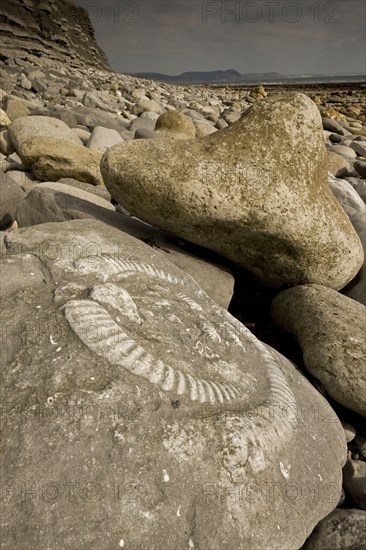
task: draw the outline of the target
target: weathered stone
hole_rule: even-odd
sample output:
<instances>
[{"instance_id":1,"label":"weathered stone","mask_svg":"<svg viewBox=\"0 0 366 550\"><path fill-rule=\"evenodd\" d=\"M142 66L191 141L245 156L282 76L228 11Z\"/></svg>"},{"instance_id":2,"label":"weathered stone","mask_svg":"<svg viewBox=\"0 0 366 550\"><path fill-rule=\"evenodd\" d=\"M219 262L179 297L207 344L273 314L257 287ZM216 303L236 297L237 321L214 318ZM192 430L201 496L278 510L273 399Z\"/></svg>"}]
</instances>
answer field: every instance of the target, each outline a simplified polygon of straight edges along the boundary
<instances>
[{"instance_id":1,"label":"weathered stone","mask_svg":"<svg viewBox=\"0 0 366 550\"><path fill-rule=\"evenodd\" d=\"M156 122L155 130L170 137L178 139L190 139L196 137L196 129L191 119L187 116L180 112L176 111L171 111L160 115Z\"/></svg>"},{"instance_id":2,"label":"weathered stone","mask_svg":"<svg viewBox=\"0 0 366 550\"><path fill-rule=\"evenodd\" d=\"M138 129L142 128L147 129L153 131L155 127L156 121L152 120L148 118L138 117L132 121L129 127L130 132L134 132Z\"/></svg>"},{"instance_id":3,"label":"weathered stone","mask_svg":"<svg viewBox=\"0 0 366 550\"><path fill-rule=\"evenodd\" d=\"M124 141L120 134L116 130L98 126L94 128L87 145L88 148L97 151L104 153L107 149L115 145Z\"/></svg>"},{"instance_id":4,"label":"weathered stone","mask_svg":"<svg viewBox=\"0 0 366 550\"><path fill-rule=\"evenodd\" d=\"M69 127L63 122L55 118L43 116L29 116L19 118L11 124L8 130L9 136L18 154L23 158L29 156L29 152L26 145L32 145L32 140L39 137L57 139L75 144L82 145L81 141Z\"/></svg>"},{"instance_id":5,"label":"weathered stone","mask_svg":"<svg viewBox=\"0 0 366 550\"><path fill-rule=\"evenodd\" d=\"M46 116L51 118L55 118L65 123L68 127L72 129L76 127L78 123L77 124L77 119L74 112L72 112L68 109L64 108L65 109L58 108L50 110L39 109L33 112L32 116Z\"/></svg>"},{"instance_id":6,"label":"weathered stone","mask_svg":"<svg viewBox=\"0 0 366 550\"><path fill-rule=\"evenodd\" d=\"M97 126L114 129L120 133L125 131L130 122L118 114L107 113L107 112L96 109L81 106L76 109L71 111L75 118L77 124L89 127L91 129Z\"/></svg>"},{"instance_id":7,"label":"weathered stone","mask_svg":"<svg viewBox=\"0 0 366 550\"><path fill-rule=\"evenodd\" d=\"M9 170L5 173L14 181L26 192L27 192L37 184L38 180L36 180L30 172L27 172L15 170Z\"/></svg>"},{"instance_id":8,"label":"weathered stone","mask_svg":"<svg viewBox=\"0 0 366 550\"><path fill-rule=\"evenodd\" d=\"M11 170L27 171L27 170L21 159L17 153L13 152L12 154L8 155L7 160L9 164Z\"/></svg>"},{"instance_id":9,"label":"weathered stone","mask_svg":"<svg viewBox=\"0 0 366 550\"><path fill-rule=\"evenodd\" d=\"M343 469L343 486L346 491L360 508L366 510L366 461L348 459Z\"/></svg>"},{"instance_id":10,"label":"weathered stone","mask_svg":"<svg viewBox=\"0 0 366 550\"><path fill-rule=\"evenodd\" d=\"M362 246L348 219L329 189L327 181L326 155L318 110L309 98L300 93L276 101L265 99L246 112L239 122L206 138L194 140L153 140L135 141L115 147L103 155L101 168L105 183L112 196L135 216L178 236L216 251L251 271L260 281L269 286L293 285L308 282L321 283L339 290L358 273L363 261Z\"/></svg>"},{"instance_id":11,"label":"weathered stone","mask_svg":"<svg viewBox=\"0 0 366 550\"><path fill-rule=\"evenodd\" d=\"M111 197L107 189L103 186L95 186L86 182L82 182L72 178L59 178L58 183L65 184L69 186L74 187L95 195L104 199L109 202L111 201Z\"/></svg>"},{"instance_id":12,"label":"weathered stone","mask_svg":"<svg viewBox=\"0 0 366 550\"><path fill-rule=\"evenodd\" d=\"M27 90L31 90L32 88L32 84L30 80L26 77L24 73L21 73L20 76L20 85L23 89Z\"/></svg>"},{"instance_id":13,"label":"weathered stone","mask_svg":"<svg viewBox=\"0 0 366 550\"><path fill-rule=\"evenodd\" d=\"M321 382L328 393L334 400L361 415L366 417L366 341L365 336L366 314L366 307L358 302L340 294L331 289L317 285L303 285L281 292L274 300L272 304L272 316L277 325L294 336L300 344L306 369Z\"/></svg>"},{"instance_id":14,"label":"weathered stone","mask_svg":"<svg viewBox=\"0 0 366 550\"><path fill-rule=\"evenodd\" d=\"M60 222L73 219L98 218L101 214L101 210L115 211L114 205L104 199L80 189L58 182L46 182L39 184L30 191L18 208L16 214L16 220L19 227L23 227L50 222ZM106 217L108 212L102 212Z\"/></svg>"},{"instance_id":15,"label":"weathered stone","mask_svg":"<svg viewBox=\"0 0 366 550\"><path fill-rule=\"evenodd\" d=\"M364 202L366 203L366 178L355 177L351 177L349 176L344 179L349 182L359 195L363 201Z\"/></svg>"},{"instance_id":16,"label":"weathered stone","mask_svg":"<svg viewBox=\"0 0 366 550\"><path fill-rule=\"evenodd\" d=\"M364 541L366 537L366 511L355 509L336 509L316 526L314 531L307 541L303 550L364 550Z\"/></svg>"},{"instance_id":17,"label":"weathered stone","mask_svg":"<svg viewBox=\"0 0 366 550\"><path fill-rule=\"evenodd\" d=\"M337 177L341 177L348 174L350 170L350 165L348 161L342 156L336 153L328 151L327 153L328 161L328 170L333 176Z\"/></svg>"},{"instance_id":18,"label":"weathered stone","mask_svg":"<svg viewBox=\"0 0 366 550\"><path fill-rule=\"evenodd\" d=\"M215 125L216 128L218 129L222 129L228 127L228 124L224 119L220 118Z\"/></svg>"},{"instance_id":19,"label":"weathered stone","mask_svg":"<svg viewBox=\"0 0 366 550\"><path fill-rule=\"evenodd\" d=\"M86 145L91 136L91 132L88 131L88 130L76 127L74 128L72 128L72 130L75 134L81 141L84 144L82 145Z\"/></svg>"},{"instance_id":20,"label":"weathered stone","mask_svg":"<svg viewBox=\"0 0 366 550\"><path fill-rule=\"evenodd\" d=\"M346 120L346 116L335 109L331 107L327 108L323 111L323 113L324 117L338 121L344 121Z\"/></svg>"},{"instance_id":21,"label":"weathered stone","mask_svg":"<svg viewBox=\"0 0 366 550\"><path fill-rule=\"evenodd\" d=\"M196 130L196 134L197 138L201 138L207 136L216 132L217 130L215 127L206 122L200 121L195 121L194 123Z\"/></svg>"},{"instance_id":22,"label":"weathered stone","mask_svg":"<svg viewBox=\"0 0 366 550\"><path fill-rule=\"evenodd\" d=\"M332 191L349 218L363 245L366 253L366 205L355 189L354 189L350 183L345 180L329 176L328 179L329 184Z\"/></svg>"},{"instance_id":23,"label":"weathered stone","mask_svg":"<svg viewBox=\"0 0 366 550\"><path fill-rule=\"evenodd\" d=\"M345 138L341 135L336 133L332 133L326 130L325 129L324 133L327 134L327 138L329 135L329 141L332 143L342 143L342 142Z\"/></svg>"},{"instance_id":24,"label":"weathered stone","mask_svg":"<svg viewBox=\"0 0 366 550\"><path fill-rule=\"evenodd\" d=\"M142 128L138 128L135 132L134 138L137 139L164 139L164 135L159 132L157 132L153 130L147 128L141 127Z\"/></svg>"},{"instance_id":25,"label":"weathered stone","mask_svg":"<svg viewBox=\"0 0 366 550\"><path fill-rule=\"evenodd\" d=\"M81 102L84 106L88 107L101 109L101 110L109 112L113 112L116 110L111 107L111 106L106 104L103 100L98 97L90 92L85 92Z\"/></svg>"},{"instance_id":26,"label":"weathered stone","mask_svg":"<svg viewBox=\"0 0 366 550\"><path fill-rule=\"evenodd\" d=\"M15 213L18 206L25 196L24 192L17 183L12 180L7 174L0 172L0 229L8 227L15 219Z\"/></svg>"},{"instance_id":27,"label":"weathered stone","mask_svg":"<svg viewBox=\"0 0 366 550\"><path fill-rule=\"evenodd\" d=\"M144 111L140 116L140 118L147 118L156 122L159 117L159 114L151 111Z\"/></svg>"},{"instance_id":28,"label":"weathered stone","mask_svg":"<svg viewBox=\"0 0 366 550\"><path fill-rule=\"evenodd\" d=\"M325 116L322 120L323 125L324 129L337 133L344 136L349 135L351 135L351 132L347 131L340 123L336 121L326 117Z\"/></svg>"},{"instance_id":29,"label":"weathered stone","mask_svg":"<svg viewBox=\"0 0 366 550\"><path fill-rule=\"evenodd\" d=\"M346 442L348 443L354 440L354 439L356 435L356 431L354 427L350 424L348 422L342 421L341 421L345 434L346 438Z\"/></svg>"},{"instance_id":30,"label":"weathered stone","mask_svg":"<svg viewBox=\"0 0 366 550\"><path fill-rule=\"evenodd\" d=\"M93 219L68 222L47 224L14 231L5 237L8 257L33 256L35 265L44 267L45 280L9 297L0 322L10 324L13 334L23 335L21 350L6 349L3 364L1 389L5 404L2 440L3 464L8 476L4 481L2 545L11 548L52 546L56 550L66 547L100 549L105 547L158 548L299 548L317 523L335 507L341 494L341 471L347 451L342 427L329 405L285 358L259 341L226 311L216 305L195 283L158 251ZM37 506L22 506L11 488L25 487L37 474L37 490L72 488L74 498L51 503L40 497ZM314 500L314 487L319 487L320 476L324 487L332 487L333 491ZM314 408L320 407L327 422L313 422Z\"/></svg>"},{"instance_id":31,"label":"weathered stone","mask_svg":"<svg viewBox=\"0 0 366 550\"><path fill-rule=\"evenodd\" d=\"M0 132L0 152L7 156L13 153L15 150L11 141L7 130L5 130Z\"/></svg>"},{"instance_id":32,"label":"weathered stone","mask_svg":"<svg viewBox=\"0 0 366 550\"><path fill-rule=\"evenodd\" d=\"M336 145L332 145L329 149L329 151L336 153L348 159L352 160L356 158L356 153L351 147L344 145L338 144L334 144Z\"/></svg>"},{"instance_id":33,"label":"weathered stone","mask_svg":"<svg viewBox=\"0 0 366 550\"><path fill-rule=\"evenodd\" d=\"M234 286L234 278L230 270L224 265L221 258L216 256L206 249L200 249L192 251L192 246L187 248L187 244L182 245L173 237L160 230L134 218L127 218L124 216L115 226L132 236L141 240L154 248L168 255L169 261L176 265L183 271L192 277L197 283L217 304L227 310L233 296Z\"/></svg>"},{"instance_id":34,"label":"weathered stone","mask_svg":"<svg viewBox=\"0 0 366 550\"><path fill-rule=\"evenodd\" d=\"M69 177L95 185L102 185L103 183L99 165L102 154L96 151L92 151L84 146L50 137L38 137L31 138L22 143L20 155L25 166L29 167L35 177L42 181L56 181L64 177Z\"/></svg>"},{"instance_id":35,"label":"weathered stone","mask_svg":"<svg viewBox=\"0 0 366 550\"><path fill-rule=\"evenodd\" d=\"M230 111L224 111L224 113L222 115L223 120L228 124L230 125L236 122L240 119L241 115L241 113L237 111L232 111L228 110Z\"/></svg>"},{"instance_id":36,"label":"weathered stone","mask_svg":"<svg viewBox=\"0 0 366 550\"><path fill-rule=\"evenodd\" d=\"M351 148L359 155L363 157L366 157L366 142L358 141L355 140L350 143L350 148Z\"/></svg>"},{"instance_id":37,"label":"weathered stone","mask_svg":"<svg viewBox=\"0 0 366 550\"><path fill-rule=\"evenodd\" d=\"M13 121L19 118L24 117L30 114L30 110L19 100L15 100L7 96L5 104L5 108L7 115L11 121Z\"/></svg>"},{"instance_id":38,"label":"weathered stone","mask_svg":"<svg viewBox=\"0 0 366 550\"><path fill-rule=\"evenodd\" d=\"M1 109L0 110L0 127L2 128L6 128L11 125L11 121L9 117L6 112Z\"/></svg>"},{"instance_id":39,"label":"weathered stone","mask_svg":"<svg viewBox=\"0 0 366 550\"><path fill-rule=\"evenodd\" d=\"M355 161L353 166L358 173L359 173L361 177L366 179L366 162L364 161Z\"/></svg>"},{"instance_id":40,"label":"weathered stone","mask_svg":"<svg viewBox=\"0 0 366 550\"><path fill-rule=\"evenodd\" d=\"M143 97L139 99L137 104L133 107L132 112L133 114L138 115L146 111L151 111L156 113L159 115L164 112L164 108L162 107L160 103L156 102L155 100L151 100L146 97Z\"/></svg>"}]
</instances>

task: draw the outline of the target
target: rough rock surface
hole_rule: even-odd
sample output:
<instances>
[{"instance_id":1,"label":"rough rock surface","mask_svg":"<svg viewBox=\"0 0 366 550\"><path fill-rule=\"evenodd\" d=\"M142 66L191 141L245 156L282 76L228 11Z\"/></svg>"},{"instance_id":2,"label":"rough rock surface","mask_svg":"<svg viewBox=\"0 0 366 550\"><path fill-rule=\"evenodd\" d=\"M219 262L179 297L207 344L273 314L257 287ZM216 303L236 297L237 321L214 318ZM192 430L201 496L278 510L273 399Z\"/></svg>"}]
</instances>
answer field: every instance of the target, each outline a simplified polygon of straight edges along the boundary
<instances>
[{"instance_id":1,"label":"rough rock surface","mask_svg":"<svg viewBox=\"0 0 366 550\"><path fill-rule=\"evenodd\" d=\"M139 241L91 219L35 226L6 234L5 241L8 255L1 260L8 284L1 313L3 326L12 328L3 353L2 386L4 409L2 465L8 476L3 481L2 544L8 548L37 547L102 550L113 548L222 548L270 548L278 550L299 548L317 523L336 507L341 493L341 469L345 461L346 448L343 428L329 405L283 356L261 343L227 312L219 307L187 276L158 252ZM21 490L29 500L31 490L41 496L36 501L19 503ZM326 422L313 422L314 407L323 411Z\"/></svg>"},{"instance_id":2,"label":"rough rock surface","mask_svg":"<svg viewBox=\"0 0 366 550\"><path fill-rule=\"evenodd\" d=\"M276 100L264 99L247 111L237 123L203 139L191 140L145 140L130 142L107 151L101 160L103 179L112 196L132 214L152 224L186 239L216 251L251 271L260 281L269 286L293 285L310 282L319 283L338 289L346 285L359 271L364 257L360 241L340 206L331 193L327 181L326 154L320 116L312 101L304 95L296 93Z\"/></svg>"},{"instance_id":3,"label":"rough rock surface","mask_svg":"<svg viewBox=\"0 0 366 550\"><path fill-rule=\"evenodd\" d=\"M328 176L328 181L332 191L349 218L363 245L366 251L366 205L351 184L345 180L334 178L336 177Z\"/></svg>"},{"instance_id":4,"label":"rough rock surface","mask_svg":"<svg viewBox=\"0 0 366 550\"><path fill-rule=\"evenodd\" d=\"M19 204L26 195L19 185L4 173L0 172L0 230L10 225L15 219L15 213Z\"/></svg>"},{"instance_id":5,"label":"rough rock surface","mask_svg":"<svg viewBox=\"0 0 366 550\"><path fill-rule=\"evenodd\" d=\"M363 416L366 416L366 340L365 336L366 316L366 307L356 301L325 287L318 285L304 285L289 289L277 295L272 304L272 312L273 318L277 325L294 336L299 343L302 351L304 363L308 371L321 382L330 396L339 403Z\"/></svg>"},{"instance_id":6,"label":"rough rock surface","mask_svg":"<svg viewBox=\"0 0 366 550\"><path fill-rule=\"evenodd\" d=\"M346 491L360 508L366 510L366 461L348 459L343 469L343 486Z\"/></svg>"},{"instance_id":7,"label":"rough rock surface","mask_svg":"<svg viewBox=\"0 0 366 550\"><path fill-rule=\"evenodd\" d=\"M25 116L17 119L13 122L8 131L9 137L18 154L22 157L26 157L28 154L27 144L32 143L33 138L42 137L57 139L79 145L82 145L82 142L70 128L62 121L52 117L42 116Z\"/></svg>"},{"instance_id":8,"label":"rough rock surface","mask_svg":"<svg viewBox=\"0 0 366 550\"><path fill-rule=\"evenodd\" d=\"M155 130L168 136L179 139L190 139L196 137L196 129L191 119L182 113L177 111L172 111L160 115L156 122Z\"/></svg>"},{"instance_id":9,"label":"rough rock surface","mask_svg":"<svg viewBox=\"0 0 366 550\"><path fill-rule=\"evenodd\" d=\"M25 166L30 169L33 175L41 181L56 181L61 178L72 178L95 185L103 185L103 181L100 170L100 160L102 156L101 152L91 150L86 147L54 138L40 137L30 138L23 144L25 153L20 155Z\"/></svg>"},{"instance_id":10,"label":"rough rock surface","mask_svg":"<svg viewBox=\"0 0 366 550\"><path fill-rule=\"evenodd\" d=\"M338 154L333 152L327 152L328 164L328 170L333 176L337 177L341 177L347 174L350 170L350 164L345 158Z\"/></svg>"},{"instance_id":11,"label":"rough rock surface","mask_svg":"<svg viewBox=\"0 0 366 550\"><path fill-rule=\"evenodd\" d=\"M42 223L53 222L60 222L73 219L94 218L100 216L100 209L106 209L114 212L115 208L111 203L104 199L80 189L61 183L47 182L39 184L31 190L19 206L16 213L16 220L19 227L25 227Z\"/></svg>"},{"instance_id":12,"label":"rough rock surface","mask_svg":"<svg viewBox=\"0 0 366 550\"><path fill-rule=\"evenodd\" d=\"M89 148L103 153L109 148L115 145L124 141L120 134L115 130L98 126L94 128L92 133L88 141L87 146Z\"/></svg>"},{"instance_id":13,"label":"rough rock surface","mask_svg":"<svg viewBox=\"0 0 366 550\"><path fill-rule=\"evenodd\" d=\"M88 65L102 69L109 69L109 63L107 58L96 42L93 28L86 10L78 6L71 0L2 0L0 7L0 24L1 54L2 58L18 58L39 63L40 59L45 66L47 62L51 68L56 62L78 67Z\"/></svg>"},{"instance_id":14,"label":"rough rock surface","mask_svg":"<svg viewBox=\"0 0 366 550\"><path fill-rule=\"evenodd\" d=\"M364 550L364 541L366 538L366 511L355 509L337 509L318 524L313 533L309 538L304 546L304 550Z\"/></svg>"}]
</instances>

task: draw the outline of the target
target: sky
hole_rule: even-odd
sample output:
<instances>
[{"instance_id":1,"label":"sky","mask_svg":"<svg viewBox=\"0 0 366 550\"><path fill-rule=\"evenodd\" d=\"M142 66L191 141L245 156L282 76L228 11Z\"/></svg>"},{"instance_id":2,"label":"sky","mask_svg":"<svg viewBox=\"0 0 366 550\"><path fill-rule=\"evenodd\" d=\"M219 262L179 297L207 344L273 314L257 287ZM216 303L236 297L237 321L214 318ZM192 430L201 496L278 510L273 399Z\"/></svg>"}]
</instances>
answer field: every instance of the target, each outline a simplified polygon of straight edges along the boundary
<instances>
[{"instance_id":1,"label":"sky","mask_svg":"<svg viewBox=\"0 0 366 550\"><path fill-rule=\"evenodd\" d=\"M141 72L157 72L174 75L187 71L204 71L235 69L241 73L256 72L277 72L283 74L343 74L366 71L366 0L298 0L294 1L266 0L211 2L196 0L75 0L76 4L85 7L94 27L98 44L108 56L112 69L120 73Z\"/></svg>"}]
</instances>

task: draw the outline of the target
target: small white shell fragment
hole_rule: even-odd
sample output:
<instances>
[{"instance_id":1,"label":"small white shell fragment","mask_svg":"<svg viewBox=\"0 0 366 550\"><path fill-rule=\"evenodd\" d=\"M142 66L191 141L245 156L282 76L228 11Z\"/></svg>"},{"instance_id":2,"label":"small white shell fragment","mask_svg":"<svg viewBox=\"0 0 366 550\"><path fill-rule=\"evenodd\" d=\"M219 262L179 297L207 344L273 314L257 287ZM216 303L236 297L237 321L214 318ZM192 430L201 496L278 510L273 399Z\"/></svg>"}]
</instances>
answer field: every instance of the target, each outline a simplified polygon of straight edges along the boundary
<instances>
[{"instance_id":1,"label":"small white shell fragment","mask_svg":"<svg viewBox=\"0 0 366 550\"><path fill-rule=\"evenodd\" d=\"M163 471L163 476L162 480L164 483L169 482L170 479L168 474L166 470L164 468Z\"/></svg>"},{"instance_id":2,"label":"small white shell fragment","mask_svg":"<svg viewBox=\"0 0 366 550\"><path fill-rule=\"evenodd\" d=\"M57 345L57 341L56 343L53 339L53 337L51 334L49 337L51 344L56 345Z\"/></svg>"},{"instance_id":3,"label":"small white shell fragment","mask_svg":"<svg viewBox=\"0 0 366 550\"><path fill-rule=\"evenodd\" d=\"M280 468L282 475L286 478L284 479L289 479L289 471L291 466L290 465L287 469L281 461L280 463Z\"/></svg>"},{"instance_id":4,"label":"small white shell fragment","mask_svg":"<svg viewBox=\"0 0 366 550\"><path fill-rule=\"evenodd\" d=\"M124 548L125 543L123 539L120 539L119 543L118 544L120 548Z\"/></svg>"},{"instance_id":5,"label":"small white shell fragment","mask_svg":"<svg viewBox=\"0 0 366 550\"><path fill-rule=\"evenodd\" d=\"M176 513L177 517L181 517L181 512L180 514L181 507L180 505L177 511L177 515Z\"/></svg>"},{"instance_id":6,"label":"small white shell fragment","mask_svg":"<svg viewBox=\"0 0 366 550\"><path fill-rule=\"evenodd\" d=\"M57 353L61 351L62 348L60 347L59 346L56 350Z\"/></svg>"},{"instance_id":7,"label":"small white shell fragment","mask_svg":"<svg viewBox=\"0 0 366 550\"><path fill-rule=\"evenodd\" d=\"M190 537L189 541L188 545L189 543L189 548L193 548L194 546L194 544L191 538Z\"/></svg>"}]
</instances>

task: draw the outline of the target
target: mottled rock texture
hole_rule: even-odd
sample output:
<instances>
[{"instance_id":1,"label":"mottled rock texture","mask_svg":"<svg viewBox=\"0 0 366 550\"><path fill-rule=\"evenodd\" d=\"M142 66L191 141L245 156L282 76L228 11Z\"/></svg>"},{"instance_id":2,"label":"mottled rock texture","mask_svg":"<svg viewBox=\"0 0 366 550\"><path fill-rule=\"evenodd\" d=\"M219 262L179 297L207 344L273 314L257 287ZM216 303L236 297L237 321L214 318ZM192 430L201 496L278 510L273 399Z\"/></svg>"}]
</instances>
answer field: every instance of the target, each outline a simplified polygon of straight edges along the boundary
<instances>
[{"instance_id":1,"label":"mottled rock texture","mask_svg":"<svg viewBox=\"0 0 366 550\"><path fill-rule=\"evenodd\" d=\"M311 100L303 94L294 93L275 100L265 99L246 111L239 121L227 128L201 139L181 140L140 140L116 146L106 152L101 161L101 170L105 184L112 196L131 213L149 223L221 254L248 270L265 285L276 287L313 282L326 285L338 290L346 285L359 272L364 256L361 243L342 209L330 191L327 181L327 160L319 112Z\"/></svg>"}]
</instances>

